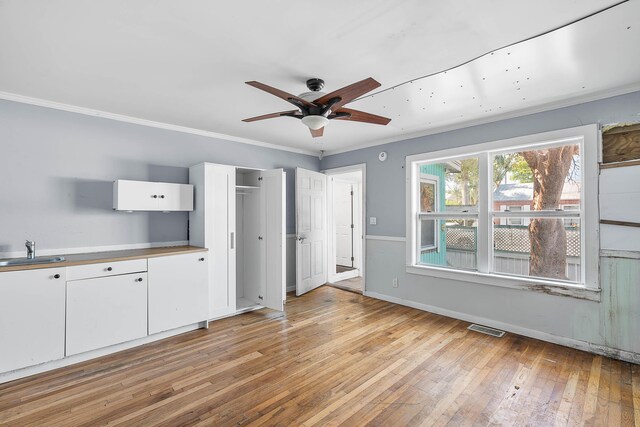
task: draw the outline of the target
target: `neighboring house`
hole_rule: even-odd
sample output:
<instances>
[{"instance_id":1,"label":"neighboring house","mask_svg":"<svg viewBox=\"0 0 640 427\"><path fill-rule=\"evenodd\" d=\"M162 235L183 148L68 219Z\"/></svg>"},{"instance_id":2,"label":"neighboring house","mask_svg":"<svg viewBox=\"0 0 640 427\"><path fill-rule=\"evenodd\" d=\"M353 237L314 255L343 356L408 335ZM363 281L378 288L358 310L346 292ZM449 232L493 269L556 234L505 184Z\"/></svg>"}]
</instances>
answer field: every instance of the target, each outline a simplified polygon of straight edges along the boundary
<instances>
[{"instance_id":1,"label":"neighboring house","mask_svg":"<svg viewBox=\"0 0 640 427\"><path fill-rule=\"evenodd\" d=\"M509 211L513 212L518 211L526 211L533 210L533 183L514 183L512 184L502 184L493 192L493 207L494 211ZM567 211L580 209L580 183L575 183L567 182L564 186L559 206L559 208ZM503 225L525 226L529 224L529 219L517 218L501 218L500 220L496 220L496 224ZM578 226L574 219L565 219L565 226Z\"/></svg>"}]
</instances>

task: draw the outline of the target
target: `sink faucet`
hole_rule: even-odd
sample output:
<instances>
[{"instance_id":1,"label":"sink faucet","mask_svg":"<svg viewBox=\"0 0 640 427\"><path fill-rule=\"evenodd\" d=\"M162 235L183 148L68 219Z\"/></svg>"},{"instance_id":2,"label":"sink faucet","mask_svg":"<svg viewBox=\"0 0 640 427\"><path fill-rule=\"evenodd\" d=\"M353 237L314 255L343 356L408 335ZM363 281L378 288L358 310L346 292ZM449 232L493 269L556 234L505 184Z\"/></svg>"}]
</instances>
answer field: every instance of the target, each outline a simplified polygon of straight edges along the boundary
<instances>
[{"instance_id":1,"label":"sink faucet","mask_svg":"<svg viewBox=\"0 0 640 427\"><path fill-rule=\"evenodd\" d=\"M27 240L25 243L25 245L27 249L27 259L34 259L35 257L35 248L36 242Z\"/></svg>"}]
</instances>

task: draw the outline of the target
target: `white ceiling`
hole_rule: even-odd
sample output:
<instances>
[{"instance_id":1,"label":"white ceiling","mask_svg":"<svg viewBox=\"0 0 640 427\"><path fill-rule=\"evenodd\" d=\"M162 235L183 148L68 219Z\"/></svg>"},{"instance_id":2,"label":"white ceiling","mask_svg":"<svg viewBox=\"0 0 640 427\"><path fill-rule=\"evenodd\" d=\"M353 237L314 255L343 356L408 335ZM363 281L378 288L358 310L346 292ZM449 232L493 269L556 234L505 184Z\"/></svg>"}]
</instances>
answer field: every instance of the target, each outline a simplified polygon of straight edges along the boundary
<instances>
[{"instance_id":1,"label":"white ceiling","mask_svg":"<svg viewBox=\"0 0 640 427\"><path fill-rule=\"evenodd\" d=\"M232 139L252 140L308 151L338 152L532 111L640 89L640 0L633 0L565 28L482 57L466 65L431 77L419 78L452 67L489 52L570 22L618 2L601 0L453 1L422 0L349 2L343 1L234 1L230 2L149 0L132 1L40 0L0 0L0 97L15 99L14 94L226 135ZM242 118L291 109L291 104L246 85L244 81L256 80L295 94L307 91L303 82L312 76L325 79L325 93L370 76L382 83L381 93L357 101L347 106L392 118L388 127L334 120L327 127L322 138L312 139L307 128L296 119L280 118L251 123L240 122Z\"/></svg>"}]
</instances>

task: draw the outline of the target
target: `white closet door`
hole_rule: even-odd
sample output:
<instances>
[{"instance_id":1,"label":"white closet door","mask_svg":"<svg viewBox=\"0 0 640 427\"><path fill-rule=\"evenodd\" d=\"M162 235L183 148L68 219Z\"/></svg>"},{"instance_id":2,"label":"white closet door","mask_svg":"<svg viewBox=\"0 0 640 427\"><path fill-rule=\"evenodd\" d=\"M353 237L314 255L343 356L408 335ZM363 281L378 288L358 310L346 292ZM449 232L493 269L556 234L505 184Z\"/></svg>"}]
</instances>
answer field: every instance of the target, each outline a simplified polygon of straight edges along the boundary
<instances>
[{"instance_id":1,"label":"white closet door","mask_svg":"<svg viewBox=\"0 0 640 427\"><path fill-rule=\"evenodd\" d=\"M263 230L264 236L261 242L264 248L265 270L265 293L261 304L266 307L281 311L284 311L284 302L286 298L286 276L285 213L286 196L285 183L285 172L281 169L262 171L261 200L261 210L264 214Z\"/></svg>"},{"instance_id":2,"label":"white closet door","mask_svg":"<svg viewBox=\"0 0 640 427\"><path fill-rule=\"evenodd\" d=\"M211 230L205 230L205 247L209 248L209 267L210 271L209 282L210 289L209 296L210 318L228 314L235 311L236 297L236 223L235 190L236 168L231 166L207 164L207 168L205 189L207 189L204 212L211 216L211 221L204 221Z\"/></svg>"},{"instance_id":3,"label":"white closet door","mask_svg":"<svg viewBox=\"0 0 640 427\"><path fill-rule=\"evenodd\" d=\"M301 295L326 283L328 270L327 263L327 243L328 239L326 211L327 195L327 179L326 175L296 167L296 229L297 233L296 254L296 295Z\"/></svg>"}]
</instances>

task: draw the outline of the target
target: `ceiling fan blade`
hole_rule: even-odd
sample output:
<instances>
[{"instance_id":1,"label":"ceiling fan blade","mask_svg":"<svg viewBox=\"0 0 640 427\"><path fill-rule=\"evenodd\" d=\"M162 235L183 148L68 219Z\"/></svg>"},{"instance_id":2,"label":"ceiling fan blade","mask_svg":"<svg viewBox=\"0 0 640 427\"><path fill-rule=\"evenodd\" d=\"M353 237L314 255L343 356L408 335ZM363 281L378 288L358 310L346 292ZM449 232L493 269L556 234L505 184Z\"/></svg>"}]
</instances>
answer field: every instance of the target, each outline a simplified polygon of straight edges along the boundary
<instances>
[{"instance_id":1,"label":"ceiling fan blade","mask_svg":"<svg viewBox=\"0 0 640 427\"><path fill-rule=\"evenodd\" d=\"M298 115L302 116L298 110L289 110L291 111L286 111L268 114L254 117L241 120L244 122L250 122L267 119L285 116L289 116L294 117Z\"/></svg>"},{"instance_id":2,"label":"ceiling fan blade","mask_svg":"<svg viewBox=\"0 0 640 427\"><path fill-rule=\"evenodd\" d=\"M381 125L387 125L391 120L391 119L373 114L357 110L345 108L341 108L335 113L345 113L350 114L342 116L338 114L335 118L334 116L333 119L338 120L345 120L362 122ZM329 117L331 120L332 118L330 115Z\"/></svg>"},{"instance_id":3,"label":"ceiling fan blade","mask_svg":"<svg viewBox=\"0 0 640 427\"><path fill-rule=\"evenodd\" d=\"M276 96L300 108L302 107L306 108L311 107L315 107L313 104L297 96L259 82L255 81L244 82L249 85L259 89Z\"/></svg>"},{"instance_id":4,"label":"ceiling fan blade","mask_svg":"<svg viewBox=\"0 0 640 427\"><path fill-rule=\"evenodd\" d=\"M316 130L310 129L311 134L314 138L323 136L324 127L323 127Z\"/></svg>"},{"instance_id":5,"label":"ceiling fan blade","mask_svg":"<svg viewBox=\"0 0 640 427\"><path fill-rule=\"evenodd\" d=\"M336 97L341 99L334 104L331 111L335 111L342 106L367 93L381 86L381 84L372 78L370 77L361 81L360 81L347 86L325 95L313 101L316 104L327 104Z\"/></svg>"}]
</instances>

